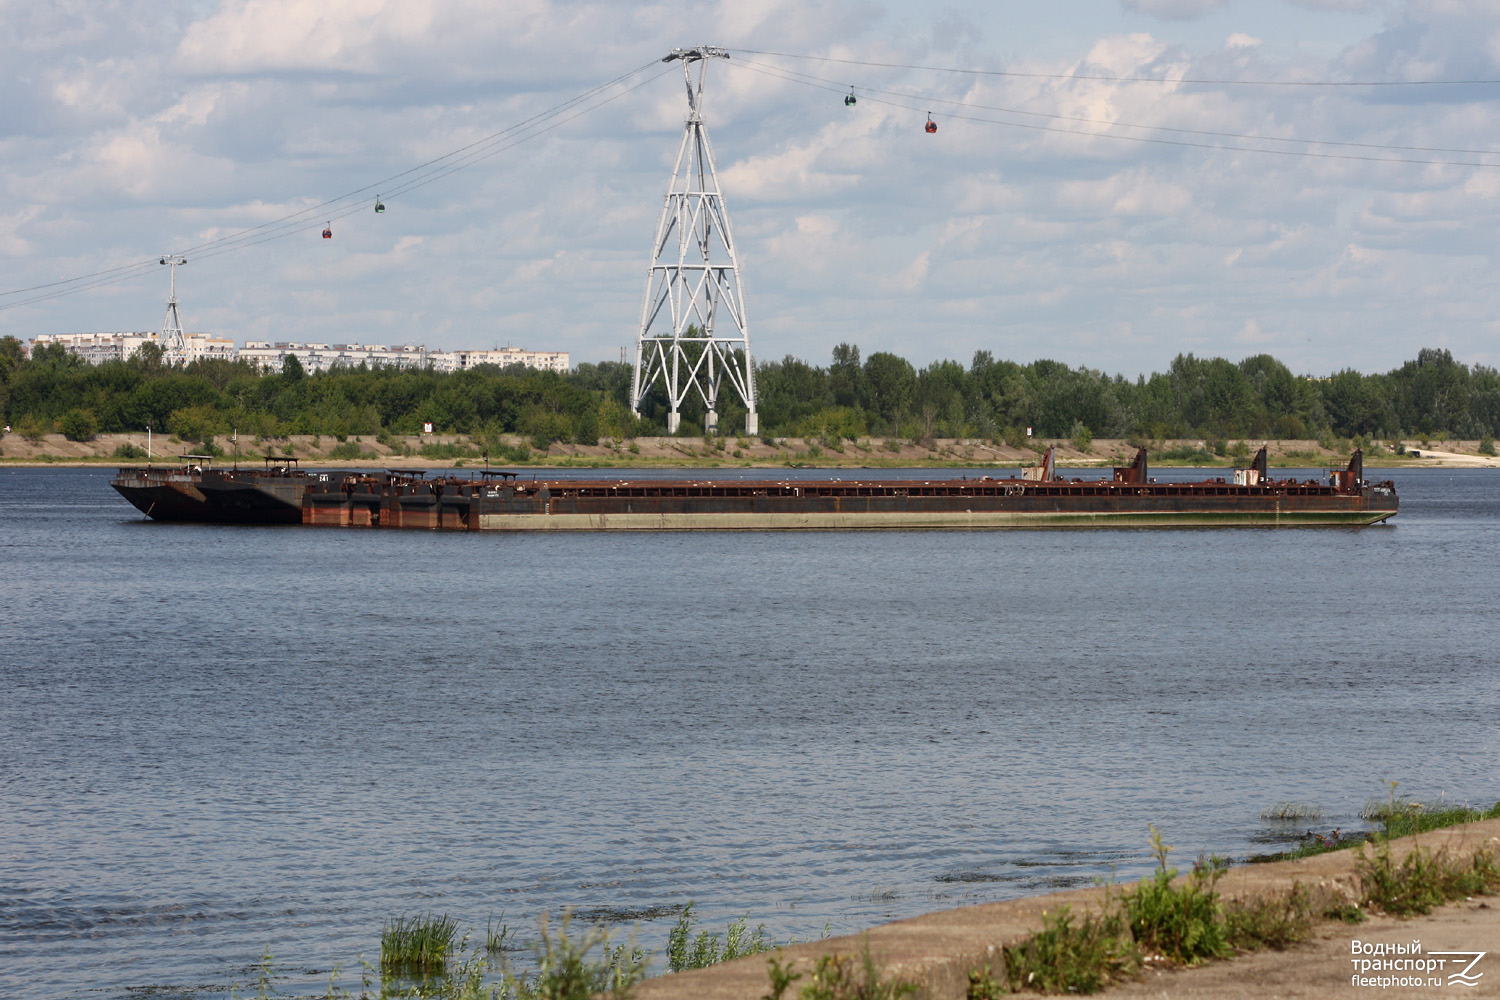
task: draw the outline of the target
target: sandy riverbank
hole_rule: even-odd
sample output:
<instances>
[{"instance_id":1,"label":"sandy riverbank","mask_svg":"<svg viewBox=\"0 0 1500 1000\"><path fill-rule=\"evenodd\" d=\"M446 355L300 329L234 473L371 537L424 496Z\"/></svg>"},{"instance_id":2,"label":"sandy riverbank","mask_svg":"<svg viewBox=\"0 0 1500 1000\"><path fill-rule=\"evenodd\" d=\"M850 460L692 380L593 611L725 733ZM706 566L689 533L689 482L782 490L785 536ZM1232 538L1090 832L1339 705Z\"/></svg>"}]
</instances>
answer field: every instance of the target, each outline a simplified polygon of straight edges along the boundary
<instances>
[{"instance_id":1,"label":"sandy riverbank","mask_svg":"<svg viewBox=\"0 0 1500 1000\"><path fill-rule=\"evenodd\" d=\"M1019 448L985 439L940 439L920 444L904 439L869 438L833 443L801 438L640 438L621 441L603 440L597 444L553 443L544 451L533 448L527 439L511 435L502 440L510 454L490 456L490 466L637 468L789 467L794 466L871 469L924 467L1012 469L1035 463L1040 450L1055 445L1059 466L1071 468L1108 467L1132 461L1136 446L1124 440L1100 438L1083 449L1066 440L1039 440L1032 446ZM460 435L353 437L342 443L332 436L307 435L261 442L241 439L238 461L257 465L269 451L279 456L290 454L308 467L424 468L483 467L482 445ZM101 435L89 442L73 442L56 433L32 441L13 433L0 436L0 465L115 465L140 463L141 459L122 457L134 448L143 459L149 443L144 433ZM1420 451L1420 458L1381 449L1366 456L1368 466L1459 467L1500 467L1500 459L1478 455L1478 442L1448 441L1435 451L1418 442L1405 442L1403 452ZM1246 441L1251 450L1266 444L1273 467L1341 467L1348 459L1347 451L1326 449L1310 440ZM1163 457L1174 449L1199 450L1207 445L1202 439L1149 441L1153 466L1246 464L1248 457L1219 456L1171 461ZM149 442L154 461L166 462L202 446L157 435ZM222 464L235 461L232 443L221 439L216 443L226 451Z\"/></svg>"},{"instance_id":2,"label":"sandy riverbank","mask_svg":"<svg viewBox=\"0 0 1500 1000\"><path fill-rule=\"evenodd\" d=\"M1103 995L1113 997L1213 1000L1265 1000L1269 998L1500 997L1500 895L1462 901L1409 921L1377 915L1358 925L1320 921L1314 939L1282 952L1259 952L1190 969L1155 966L1137 981L1120 984ZM1100 904L1104 889L1094 888L938 912L876 927L867 932L871 950L890 975L918 983L929 1000L961 1000L966 994L968 972L985 964L1002 946L1016 944L1042 928L1043 915L1067 904L1076 912ZM1419 939L1424 954L1439 951L1485 951L1491 953L1472 971L1485 973L1478 987L1386 988L1352 983L1352 941L1409 945ZM1294 883L1350 901L1357 899L1356 851L1338 851L1301 860L1237 867L1218 884L1227 901L1285 893ZM767 991L766 956L760 954L706 969L647 980L637 992L637 1000L759 1000ZM1418 845L1466 859L1479 850L1500 850L1500 820L1487 820L1392 841L1392 855L1399 860ZM820 954L856 954L861 937L849 936L788 947L782 954L807 970Z\"/></svg>"}]
</instances>

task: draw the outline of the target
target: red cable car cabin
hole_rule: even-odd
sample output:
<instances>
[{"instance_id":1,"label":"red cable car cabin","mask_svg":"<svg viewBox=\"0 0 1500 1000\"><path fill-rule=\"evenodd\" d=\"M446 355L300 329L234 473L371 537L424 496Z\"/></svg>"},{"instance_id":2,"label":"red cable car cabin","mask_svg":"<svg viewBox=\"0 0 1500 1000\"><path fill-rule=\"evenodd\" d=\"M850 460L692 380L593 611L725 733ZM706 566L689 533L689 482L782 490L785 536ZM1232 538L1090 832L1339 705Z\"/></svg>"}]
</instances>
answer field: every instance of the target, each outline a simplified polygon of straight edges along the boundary
<instances>
[{"instance_id":1,"label":"red cable car cabin","mask_svg":"<svg viewBox=\"0 0 1500 1000\"><path fill-rule=\"evenodd\" d=\"M925 131L929 134L937 133L938 128L937 123L929 116L925 126Z\"/></svg>"},{"instance_id":2,"label":"red cable car cabin","mask_svg":"<svg viewBox=\"0 0 1500 1000\"><path fill-rule=\"evenodd\" d=\"M331 222L327 224L322 232L322 238L327 239L332 239Z\"/></svg>"}]
</instances>

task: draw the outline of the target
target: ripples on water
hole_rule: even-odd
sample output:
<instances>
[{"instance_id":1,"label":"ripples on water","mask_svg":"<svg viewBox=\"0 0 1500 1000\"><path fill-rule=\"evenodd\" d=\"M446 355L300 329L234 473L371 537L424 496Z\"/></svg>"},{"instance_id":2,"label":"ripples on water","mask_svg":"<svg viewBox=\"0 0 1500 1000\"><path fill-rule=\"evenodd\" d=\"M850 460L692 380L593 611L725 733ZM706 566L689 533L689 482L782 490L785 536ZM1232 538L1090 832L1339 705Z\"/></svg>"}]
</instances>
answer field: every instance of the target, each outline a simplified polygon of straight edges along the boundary
<instances>
[{"instance_id":1,"label":"ripples on water","mask_svg":"<svg viewBox=\"0 0 1500 1000\"><path fill-rule=\"evenodd\" d=\"M1283 799L1321 803L1331 825L1348 825L1386 778L1418 796L1489 802L1495 797L1497 475L1481 470L1395 472L1404 510L1393 526L1363 530L477 535L165 525L146 522L107 486L107 471L0 469L0 679L0 995L129 996L224 996L270 948L286 991L322 991L330 967L377 955L383 919L433 910L477 929L500 912L525 935L538 913L566 908L638 928L640 943L659 949L678 908L691 899L710 930L744 914L778 939L850 932L891 918L1146 872L1148 822L1188 859L1202 849L1243 856L1268 837L1258 813Z\"/></svg>"}]
</instances>

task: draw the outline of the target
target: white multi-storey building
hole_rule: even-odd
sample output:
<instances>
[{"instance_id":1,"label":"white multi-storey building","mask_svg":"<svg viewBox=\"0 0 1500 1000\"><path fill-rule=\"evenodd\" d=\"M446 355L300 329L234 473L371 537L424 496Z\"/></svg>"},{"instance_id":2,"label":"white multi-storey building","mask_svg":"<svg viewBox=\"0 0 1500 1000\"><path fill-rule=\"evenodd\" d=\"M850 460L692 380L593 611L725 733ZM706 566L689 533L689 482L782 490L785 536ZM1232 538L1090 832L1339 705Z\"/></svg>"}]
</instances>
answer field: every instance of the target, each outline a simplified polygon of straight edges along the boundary
<instances>
[{"instance_id":1,"label":"white multi-storey building","mask_svg":"<svg viewBox=\"0 0 1500 1000\"><path fill-rule=\"evenodd\" d=\"M434 367L446 371L461 371L487 364L502 366L518 364L534 369L554 371L565 374L570 370L570 357L568 352L552 352L528 351L517 348L509 347L501 349L445 352L438 355L442 360L435 362Z\"/></svg>"},{"instance_id":2,"label":"white multi-storey building","mask_svg":"<svg viewBox=\"0 0 1500 1000\"><path fill-rule=\"evenodd\" d=\"M287 356L295 356L305 371L311 373L361 365L401 368L430 368L440 372L466 371L485 364L503 366L519 364L534 369L566 373L571 369L569 352L528 351L517 348L447 352L429 349L424 345L342 344L248 341L237 351L233 340L200 334L187 334L187 361L203 358L242 359L264 370L279 370ZM30 341L30 349L50 344L59 344L93 364L130 358L143 344L159 342L158 333L108 333L43 334Z\"/></svg>"},{"instance_id":3,"label":"white multi-storey building","mask_svg":"<svg viewBox=\"0 0 1500 1000\"><path fill-rule=\"evenodd\" d=\"M266 369L279 370L286 355L295 356L307 372L324 371L336 367L353 367L362 363L390 367L429 367L438 372L465 371L484 364L505 365L521 364L531 368L566 373L570 368L569 352L537 352L511 348L489 350L445 352L439 349L430 350L424 345L332 344L248 341L238 356Z\"/></svg>"},{"instance_id":4,"label":"white multi-storey building","mask_svg":"<svg viewBox=\"0 0 1500 1000\"><path fill-rule=\"evenodd\" d=\"M55 344L95 365L110 361L118 361L128 359L145 344L157 344L160 336L154 332L110 332L101 333L44 334L30 340L30 349ZM233 339L213 337L207 334L186 334L188 362L208 357L232 361L237 353Z\"/></svg>"},{"instance_id":5,"label":"white multi-storey building","mask_svg":"<svg viewBox=\"0 0 1500 1000\"><path fill-rule=\"evenodd\" d=\"M400 368L425 367L430 356L425 347L418 346L363 344L338 344L248 341L239 352L237 357L251 362L264 370L279 370L287 356L294 356L308 373L324 371L337 367L354 367L360 364Z\"/></svg>"}]
</instances>

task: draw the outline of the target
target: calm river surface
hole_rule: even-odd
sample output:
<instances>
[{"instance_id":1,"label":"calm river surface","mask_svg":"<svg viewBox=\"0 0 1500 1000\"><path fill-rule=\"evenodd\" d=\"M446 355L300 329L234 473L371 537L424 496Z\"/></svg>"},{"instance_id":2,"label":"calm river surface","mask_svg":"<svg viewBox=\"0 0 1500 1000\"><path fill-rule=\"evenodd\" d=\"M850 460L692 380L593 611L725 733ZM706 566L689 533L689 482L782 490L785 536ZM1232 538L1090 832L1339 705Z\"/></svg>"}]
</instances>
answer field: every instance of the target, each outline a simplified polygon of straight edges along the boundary
<instances>
[{"instance_id":1,"label":"calm river surface","mask_svg":"<svg viewBox=\"0 0 1500 1000\"><path fill-rule=\"evenodd\" d=\"M501 911L525 939L539 914L570 907L659 949L679 907L691 899L712 930L743 914L779 939L851 932L891 918L1146 872L1149 822L1187 861L1202 849L1244 857L1276 837L1259 813L1285 799L1321 804L1324 828L1358 826L1357 810L1391 778L1413 796L1488 803L1500 798L1496 596L1500 591L1500 474L1486 470L1395 471L1403 511L1391 526L1371 529L515 535L168 525L147 522L108 487L108 470L0 470L0 996L223 998L270 949L285 993L322 992L332 967L377 957L383 920L431 911L480 929Z\"/></svg>"}]
</instances>

